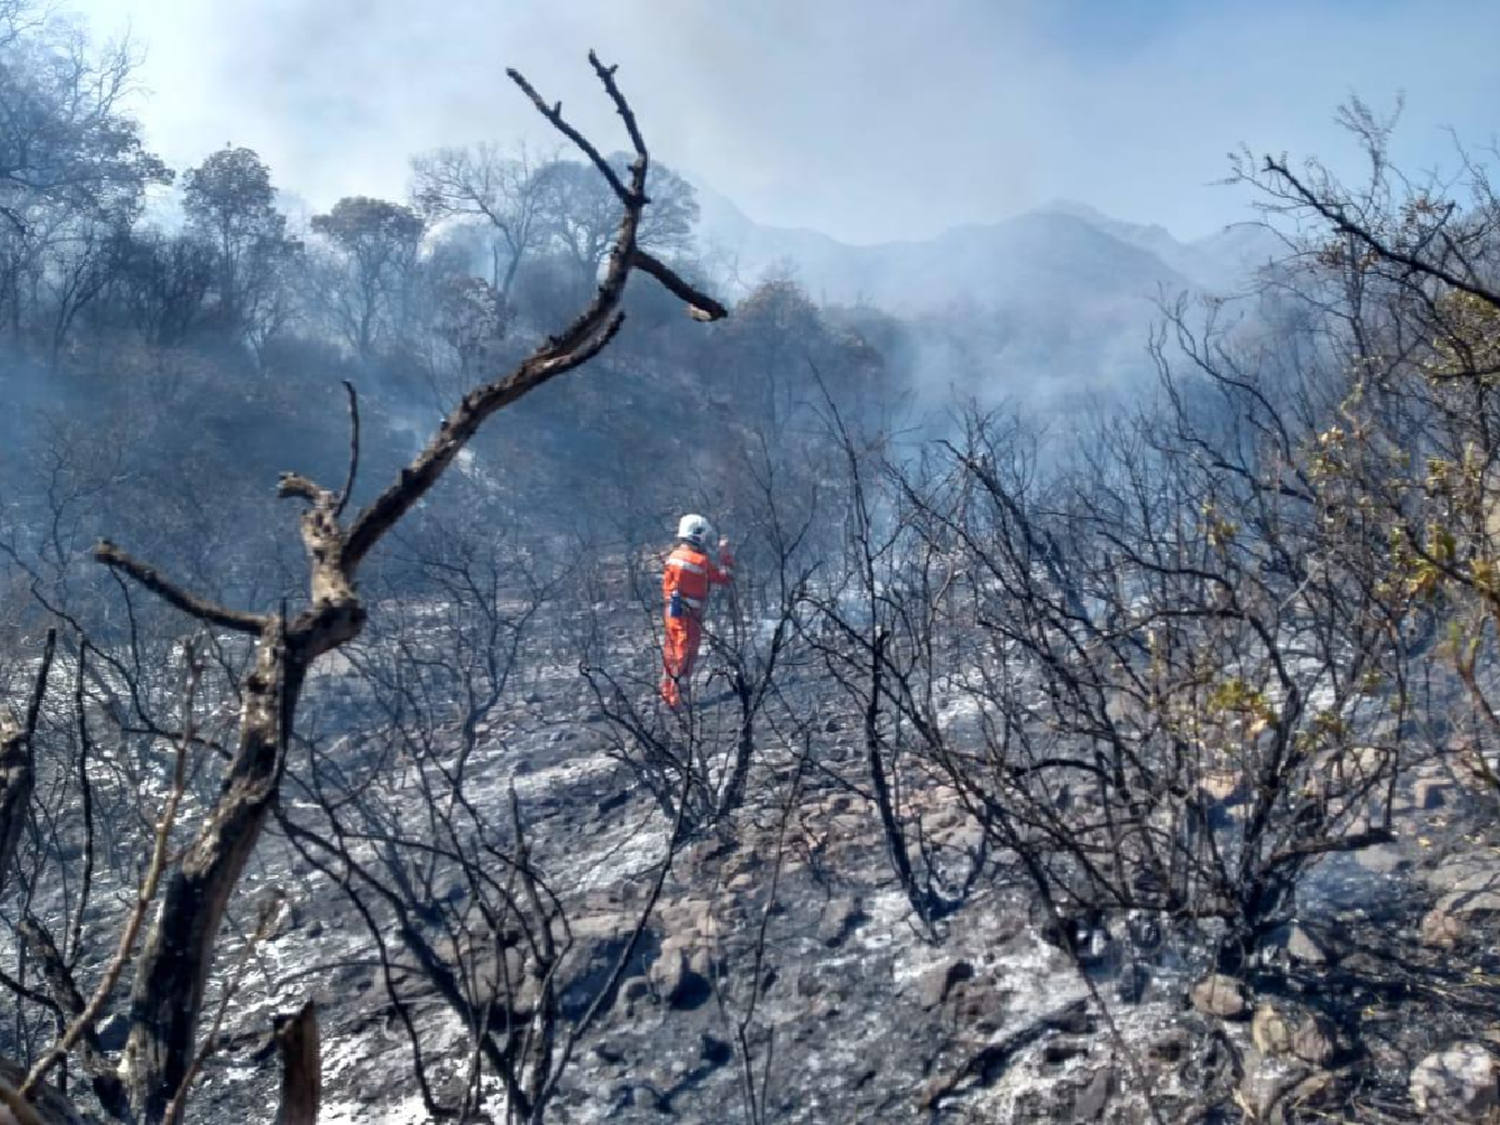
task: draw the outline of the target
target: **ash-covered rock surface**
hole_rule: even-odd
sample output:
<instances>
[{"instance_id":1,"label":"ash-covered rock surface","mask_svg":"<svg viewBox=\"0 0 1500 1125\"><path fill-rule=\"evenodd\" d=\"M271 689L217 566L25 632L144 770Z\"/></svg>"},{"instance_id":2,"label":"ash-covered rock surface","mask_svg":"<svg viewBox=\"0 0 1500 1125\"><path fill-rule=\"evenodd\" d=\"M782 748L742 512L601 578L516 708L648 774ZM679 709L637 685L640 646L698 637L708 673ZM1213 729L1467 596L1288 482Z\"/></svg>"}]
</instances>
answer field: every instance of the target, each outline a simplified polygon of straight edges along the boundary
<instances>
[{"instance_id":1,"label":"ash-covered rock surface","mask_svg":"<svg viewBox=\"0 0 1500 1125\"><path fill-rule=\"evenodd\" d=\"M862 765L859 722L821 701L823 745L814 769L771 747L757 756L744 805L726 820L684 835L656 892L674 826L618 753L613 729L567 667L555 666L486 718L464 765L466 797L511 833L519 812L531 861L567 917L567 950L550 982L531 981L517 949L475 950L465 933L438 933L473 894L462 877L433 888L443 910L410 919L461 971L511 979L510 1008L524 1014L545 988L556 989L559 1044L597 1006L559 1081L545 1119L563 1122L1051 1122L1389 1120L1489 1121L1495 1099L1494 846L1466 831L1474 791L1426 771L1409 788L1395 842L1329 860L1261 959L1234 977L1218 975L1169 924L1127 911L1052 919L1011 855L989 846L982 825L935 776L914 781L902 798L918 815L946 905L924 921L896 879ZM221 964L237 965L216 1051L205 1062L189 1119L212 1124L262 1119L278 1084L271 1021L313 999L321 1016L324 1122L425 1122L470 1095L474 1120L505 1120L506 1091L488 1066L476 1067L473 1031L416 963L394 927L376 939L347 887L309 868L284 830L264 841L240 890ZM383 799L406 798L414 838L432 811L416 770ZM279 919L246 955L244 940L274 898ZM701 703L701 721L727 720L732 700ZM331 716L342 704L334 676L323 686ZM328 753L371 754L352 737ZM354 846L355 857L378 857L379 840ZM119 1037L119 1015L100 1028L107 1042Z\"/></svg>"},{"instance_id":2,"label":"ash-covered rock surface","mask_svg":"<svg viewBox=\"0 0 1500 1125\"><path fill-rule=\"evenodd\" d=\"M985 811L968 804L931 763L907 762L894 799L925 883L902 884L877 803L863 718L822 681L789 675L782 706L803 719L800 743L758 727L741 804L697 821L653 779L638 751L697 753L705 788L721 783L734 758L743 702L711 671L689 721L660 714L643 677L628 715L565 659L533 660L500 701L471 723L413 722L405 711L379 712L359 655L321 672L307 705L306 744L290 764L279 819L262 841L232 903L206 1012L219 1029L197 1079L188 1119L212 1124L264 1120L281 1081L272 1027L311 999L322 1031L323 1122L426 1123L458 1110L474 1121L504 1121L519 1098L497 1077L506 1062L541 1058L549 1082L544 1120L563 1122L1072 1122L1492 1120L1500 1045L1500 967L1496 954L1500 853L1485 816L1490 793L1444 763L1415 762L1399 784L1391 839L1323 859L1245 965L1213 965L1214 921L1037 897L1035 881ZM110 934L131 903L126 884L96 896L86 925ZM102 1050L117 1053L128 1029L128 998L116 996L98 1030ZM652 667L631 627L611 630L614 657ZM76 973L96 980L109 949L90 942ZM1231 787L1216 796L1222 818L1244 816L1243 796ZM955 702L942 715L960 737L976 713ZM38 917L63 917L61 898L36 901Z\"/></svg>"}]
</instances>

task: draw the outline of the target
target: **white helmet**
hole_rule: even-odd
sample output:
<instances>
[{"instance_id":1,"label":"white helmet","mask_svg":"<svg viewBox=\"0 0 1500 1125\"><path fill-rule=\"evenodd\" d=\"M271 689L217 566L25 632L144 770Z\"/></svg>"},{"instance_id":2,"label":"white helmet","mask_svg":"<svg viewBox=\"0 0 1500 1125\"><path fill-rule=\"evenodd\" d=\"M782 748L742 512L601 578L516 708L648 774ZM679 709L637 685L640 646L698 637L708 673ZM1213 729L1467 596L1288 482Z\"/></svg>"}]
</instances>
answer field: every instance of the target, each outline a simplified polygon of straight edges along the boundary
<instances>
[{"instance_id":1,"label":"white helmet","mask_svg":"<svg viewBox=\"0 0 1500 1125\"><path fill-rule=\"evenodd\" d=\"M681 517L678 524L677 537L688 541L701 548L705 548L713 533L712 526L706 518L695 514L689 514Z\"/></svg>"}]
</instances>

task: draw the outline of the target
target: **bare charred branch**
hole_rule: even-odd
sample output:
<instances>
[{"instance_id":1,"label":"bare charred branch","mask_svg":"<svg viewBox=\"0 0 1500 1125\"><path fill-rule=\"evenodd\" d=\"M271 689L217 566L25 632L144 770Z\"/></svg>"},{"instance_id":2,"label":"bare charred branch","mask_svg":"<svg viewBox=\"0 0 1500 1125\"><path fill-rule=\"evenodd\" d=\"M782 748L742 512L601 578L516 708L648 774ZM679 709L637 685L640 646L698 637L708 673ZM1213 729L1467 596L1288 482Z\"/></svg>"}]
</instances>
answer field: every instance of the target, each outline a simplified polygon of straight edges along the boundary
<instances>
[{"instance_id":1,"label":"bare charred branch","mask_svg":"<svg viewBox=\"0 0 1500 1125\"><path fill-rule=\"evenodd\" d=\"M197 1075L206 1061L218 1050L224 1021L231 1004L238 994L248 967L258 948L270 935L281 917L285 903L281 893L276 893L262 905L260 918L255 932L245 943L238 956L238 962L231 980L222 992L212 1025L202 1043L163 1116L163 1125L177 1125L182 1119L187 1100Z\"/></svg>"},{"instance_id":2,"label":"bare charred branch","mask_svg":"<svg viewBox=\"0 0 1500 1125\"><path fill-rule=\"evenodd\" d=\"M596 149L543 100L518 71L507 71L547 119L585 152L610 182L623 203L623 214L605 274L589 307L561 334L548 340L509 375L469 393L445 419L428 445L385 492L359 514L348 534L343 561L351 578L371 548L434 484L487 418L551 379L583 364L608 343L621 324L616 311L632 266L638 264L636 237L645 203L646 154L625 101L609 72L594 64L638 144L628 190ZM668 273L677 283L671 290L697 308L712 310L717 303Z\"/></svg>"},{"instance_id":3,"label":"bare charred branch","mask_svg":"<svg viewBox=\"0 0 1500 1125\"><path fill-rule=\"evenodd\" d=\"M301 499L313 505L333 503L333 495L310 479L295 473L283 472L278 480L277 495L281 498Z\"/></svg>"},{"instance_id":4,"label":"bare charred branch","mask_svg":"<svg viewBox=\"0 0 1500 1125\"><path fill-rule=\"evenodd\" d=\"M159 1117L184 1080L193 1057L196 1026L224 910L255 845L280 778L285 752L283 721L300 692L302 667L286 659L279 616L257 643L256 664L244 683L239 746L228 768L219 799L167 883L159 916L147 940L133 990L130 1038L126 1048L132 1103L137 1112ZM178 763L181 769L192 726L190 713L184 716L184 732ZM164 836L159 836L160 854L164 854Z\"/></svg>"},{"instance_id":5,"label":"bare charred branch","mask_svg":"<svg viewBox=\"0 0 1500 1125\"><path fill-rule=\"evenodd\" d=\"M1370 225L1350 216L1346 208L1337 200L1314 191L1293 172L1284 161L1267 157L1264 163L1265 171L1287 183L1296 198L1327 221L1337 233L1350 236L1380 258L1405 267L1416 274L1433 278L1457 290L1484 301L1496 309L1500 309L1500 290L1493 289L1473 277L1460 277L1439 262L1399 249L1377 235Z\"/></svg>"},{"instance_id":6,"label":"bare charred branch","mask_svg":"<svg viewBox=\"0 0 1500 1125\"><path fill-rule=\"evenodd\" d=\"M350 418L350 459L345 484L339 495L339 500L334 512L336 518L341 517L351 495L357 478L360 449L360 420L357 393L353 383L344 379L343 384L347 393Z\"/></svg>"},{"instance_id":7,"label":"bare charred branch","mask_svg":"<svg viewBox=\"0 0 1500 1125\"><path fill-rule=\"evenodd\" d=\"M49 1125L33 1106L7 1083L0 1079L0 1110L5 1111L5 1116L0 1118L0 1122L17 1125Z\"/></svg>"},{"instance_id":8,"label":"bare charred branch","mask_svg":"<svg viewBox=\"0 0 1500 1125\"><path fill-rule=\"evenodd\" d=\"M643 249L637 247L634 252L634 266L655 278L672 293L688 303L690 314L694 319L705 322L723 319L728 316L728 311L721 303L696 290L682 279L668 266Z\"/></svg>"},{"instance_id":9,"label":"bare charred branch","mask_svg":"<svg viewBox=\"0 0 1500 1125\"><path fill-rule=\"evenodd\" d=\"M549 106L524 76L514 68L507 68L506 73L527 96L542 115L588 157L627 208L638 207L646 201L643 193L645 148L635 127L633 117L613 81L612 72L603 72L594 54L590 52L590 59L631 130L633 142L636 146L638 171L631 186L628 190L615 170L592 143L561 115L561 101Z\"/></svg>"},{"instance_id":10,"label":"bare charred branch","mask_svg":"<svg viewBox=\"0 0 1500 1125\"><path fill-rule=\"evenodd\" d=\"M135 559L107 540L102 540L94 549L94 558L111 569L125 573L147 589L178 609L200 621L242 633L259 634L267 622L262 616L229 609L187 592L161 575L156 569Z\"/></svg>"},{"instance_id":11,"label":"bare charred branch","mask_svg":"<svg viewBox=\"0 0 1500 1125\"><path fill-rule=\"evenodd\" d=\"M252 667L241 683L239 736L219 793L175 871L166 874L161 837L138 908L95 1000L35 1069L27 1084L34 1085L88 1029L122 968L158 879L166 879L159 916L146 941L132 995L131 1026L124 1067L133 1114L158 1120L190 1079L208 976L226 906L253 851L278 792L301 688L315 659L357 637L366 617L354 583L358 568L375 545L423 498L488 418L546 382L591 360L612 341L624 320L620 305L631 269L638 265L690 305L699 319L721 319L725 309L635 246L646 197L647 152L629 106L615 84L614 72L590 56L596 73L624 122L637 152L627 181L515 71L510 75L548 120L588 156L619 198L623 209L606 267L593 299L565 330L548 339L509 373L470 391L446 417L421 453L345 528L340 522L354 487L359 459L359 422L356 393L347 385L351 422L350 465L343 489L337 494L294 472L281 475L277 495L306 502L299 528L309 560L309 604L288 622L285 611L258 615L230 610L189 593L105 540L95 550L96 559L206 624L257 636ZM194 743L189 714L179 749L179 768ZM175 797L161 823L169 825Z\"/></svg>"}]
</instances>

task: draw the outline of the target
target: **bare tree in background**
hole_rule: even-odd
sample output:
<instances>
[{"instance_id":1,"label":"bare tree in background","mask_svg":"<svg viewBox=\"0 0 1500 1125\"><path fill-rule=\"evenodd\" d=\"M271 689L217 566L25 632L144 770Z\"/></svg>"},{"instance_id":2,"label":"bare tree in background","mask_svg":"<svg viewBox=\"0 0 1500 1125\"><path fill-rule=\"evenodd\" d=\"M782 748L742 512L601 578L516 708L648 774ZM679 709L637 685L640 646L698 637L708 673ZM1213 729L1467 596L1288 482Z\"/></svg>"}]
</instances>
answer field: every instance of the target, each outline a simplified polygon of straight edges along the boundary
<instances>
[{"instance_id":1,"label":"bare tree in background","mask_svg":"<svg viewBox=\"0 0 1500 1125\"><path fill-rule=\"evenodd\" d=\"M419 210L433 219L456 218L478 219L491 228L494 239L491 278L502 308L508 300L517 275L524 262L543 244L548 235L543 217L544 193L535 160L523 150L511 157L492 145L479 145L472 148L447 148L413 160L415 180L414 195Z\"/></svg>"},{"instance_id":2,"label":"bare tree in background","mask_svg":"<svg viewBox=\"0 0 1500 1125\"><path fill-rule=\"evenodd\" d=\"M324 296L342 336L360 357L369 359L379 336L401 320L399 305L417 261L426 224L408 207L362 196L341 199L330 212L312 217L312 230L328 239L344 259L343 283Z\"/></svg>"},{"instance_id":3,"label":"bare tree in background","mask_svg":"<svg viewBox=\"0 0 1500 1125\"><path fill-rule=\"evenodd\" d=\"M551 243L571 263L580 279L592 283L605 263L612 240L615 207L606 184L601 183L588 165L572 160L555 160L539 167L534 175L541 192L543 230ZM644 217L638 237L641 246L669 258L690 249L698 208L693 187L671 170L658 164L652 169L648 185L655 208ZM616 152L609 157L611 164L622 171L629 164L629 155Z\"/></svg>"}]
</instances>

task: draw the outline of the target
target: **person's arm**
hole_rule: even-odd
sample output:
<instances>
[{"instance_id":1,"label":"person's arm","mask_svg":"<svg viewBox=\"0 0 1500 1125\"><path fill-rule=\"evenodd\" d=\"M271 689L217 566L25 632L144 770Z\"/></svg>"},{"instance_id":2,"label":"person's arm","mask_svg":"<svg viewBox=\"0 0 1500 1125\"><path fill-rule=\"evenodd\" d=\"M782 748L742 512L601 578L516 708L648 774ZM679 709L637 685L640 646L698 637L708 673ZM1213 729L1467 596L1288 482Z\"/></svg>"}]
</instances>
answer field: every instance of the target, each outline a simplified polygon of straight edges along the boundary
<instances>
[{"instance_id":1,"label":"person's arm","mask_svg":"<svg viewBox=\"0 0 1500 1125\"><path fill-rule=\"evenodd\" d=\"M710 558L708 565L708 576L711 582L721 585L728 584L733 581L735 560L734 556L726 539L720 539L717 564Z\"/></svg>"}]
</instances>

